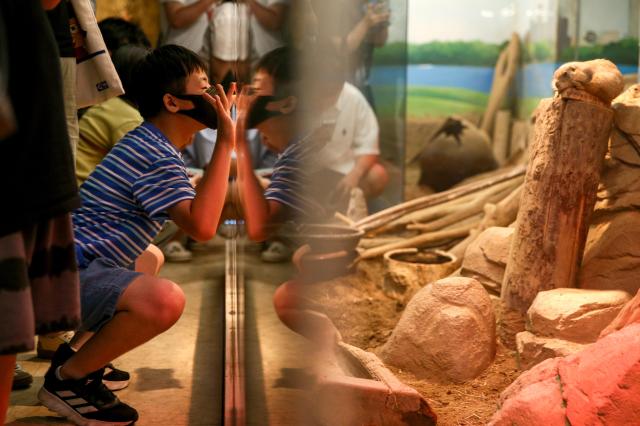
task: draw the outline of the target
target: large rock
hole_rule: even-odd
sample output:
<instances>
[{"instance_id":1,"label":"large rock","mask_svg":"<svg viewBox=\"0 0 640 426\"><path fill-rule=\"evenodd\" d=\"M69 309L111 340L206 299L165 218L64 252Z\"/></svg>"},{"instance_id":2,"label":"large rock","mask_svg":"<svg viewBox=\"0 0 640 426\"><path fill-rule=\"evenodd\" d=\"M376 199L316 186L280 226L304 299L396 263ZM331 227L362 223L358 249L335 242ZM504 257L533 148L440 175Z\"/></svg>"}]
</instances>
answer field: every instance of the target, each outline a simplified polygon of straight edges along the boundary
<instances>
[{"instance_id":1,"label":"large rock","mask_svg":"<svg viewBox=\"0 0 640 426\"><path fill-rule=\"evenodd\" d=\"M449 117L443 123L436 133L426 144L419 156L419 160L421 172L419 183L430 187L437 191L441 191L449 188L466 178L481 173L496 169L498 165L494 157L489 138L484 132L476 127L473 123L458 117Z\"/></svg>"},{"instance_id":2,"label":"large rock","mask_svg":"<svg viewBox=\"0 0 640 426\"><path fill-rule=\"evenodd\" d=\"M559 288L538 293L527 313L527 330L538 336L563 339L581 343L588 343L596 341L600 333L616 316L630 297L625 291L588 290L569 288Z\"/></svg>"},{"instance_id":3,"label":"large rock","mask_svg":"<svg viewBox=\"0 0 640 426\"><path fill-rule=\"evenodd\" d=\"M435 282L424 287L412 298L386 344L381 348L380 356L384 362L411 372L419 378L447 382L461 382L474 378L490 365L494 358L496 349L495 328L495 320L491 301L487 292L477 280L463 277L449 277Z\"/></svg>"},{"instance_id":4,"label":"large rock","mask_svg":"<svg viewBox=\"0 0 640 426\"><path fill-rule=\"evenodd\" d=\"M623 329L611 334L576 354L563 358L548 359L523 374L502 393L499 408L490 421L490 425L546 426L585 425L622 425L639 424L640 414L640 324L631 324Z\"/></svg>"},{"instance_id":5,"label":"large rock","mask_svg":"<svg viewBox=\"0 0 640 426\"><path fill-rule=\"evenodd\" d=\"M640 211L628 211L616 214L592 226L589 233L582 265L578 280L578 287L588 289L620 289L634 295L640 288L640 279L638 279L638 270L640 270Z\"/></svg>"},{"instance_id":6,"label":"large rock","mask_svg":"<svg viewBox=\"0 0 640 426\"><path fill-rule=\"evenodd\" d=\"M626 304L616 317L600 334L600 338L619 330L633 323L640 323L640 289L635 296Z\"/></svg>"},{"instance_id":7,"label":"large rock","mask_svg":"<svg viewBox=\"0 0 640 426\"><path fill-rule=\"evenodd\" d=\"M500 408L489 421L489 426L538 426L542 425L549 426L565 426L566 412L563 406L561 389L558 383L558 369L557 365L560 358L554 358L546 361L519 376L501 395L500 402Z\"/></svg>"},{"instance_id":8,"label":"large rock","mask_svg":"<svg viewBox=\"0 0 640 426\"><path fill-rule=\"evenodd\" d=\"M583 349L586 345L565 340L552 338L538 337L529 332L526 331L516 334L516 343L518 358L518 365L520 369L527 370L545 360L551 358L566 356L578 352Z\"/></svg>"},{"instance_id":9,"label":"large rock","mask_svg":"<svg viewBox=\"0 0 640 426\"><path fill-rule=\"evenodd\" d=\"M461 275L478 280L489 292L499 295L502 281L508 258L510 245L514 229L509 227L490 227L481 233L469 246L466 250L462 264Z\"/></svg>"},{"instance_id":10,"label":"large rock","mask_svg":"<svg viewBox=\"0 0 640 426\"><path fill-rule=\"evenodd\" d=\"M568 424L577 425L623 425L640 424L640 324L632 324L615 333L610 334L585 350L562 360L558 369L562 387L563 398L566 402Z\"/></svg>"}]
</instances>

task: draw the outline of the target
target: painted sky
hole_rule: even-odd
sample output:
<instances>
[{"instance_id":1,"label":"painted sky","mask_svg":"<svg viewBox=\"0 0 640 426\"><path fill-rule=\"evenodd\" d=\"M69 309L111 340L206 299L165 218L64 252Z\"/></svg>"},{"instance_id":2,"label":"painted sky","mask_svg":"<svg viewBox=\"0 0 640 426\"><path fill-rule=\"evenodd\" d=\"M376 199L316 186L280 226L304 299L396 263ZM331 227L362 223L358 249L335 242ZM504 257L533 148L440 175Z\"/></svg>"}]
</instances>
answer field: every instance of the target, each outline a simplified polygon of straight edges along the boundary
<instances>
[{"instance_id":1,"label":"painted sky","mask_svg":"<svg viewBox=\"0 0 640 426\"><path fill-rule=\"evenodd\" d=\"M510 34L513 23L513 0L454 1L450 0L409 0L408 38L410 43L422 43L437 40L483 40L489 42L501 42Z\"/></svg>"},{"instance_id":2,"label":"painted sky","mask_svg":"<svg viewBox=\"0 0 640 426\"><path fill-rule=\"evenodd\" d=\"M532 22L553 19L557 6L557 0L408 0L408 42L413 43L421 43L437 40L477 40L499 43L508 38L512 31L524 33ZM581 27L582 36L588 29L599 33L609 31L618 31L621 36L627 35L629 28L629 0L582 0Z\"/></svg>"}]
</instances>

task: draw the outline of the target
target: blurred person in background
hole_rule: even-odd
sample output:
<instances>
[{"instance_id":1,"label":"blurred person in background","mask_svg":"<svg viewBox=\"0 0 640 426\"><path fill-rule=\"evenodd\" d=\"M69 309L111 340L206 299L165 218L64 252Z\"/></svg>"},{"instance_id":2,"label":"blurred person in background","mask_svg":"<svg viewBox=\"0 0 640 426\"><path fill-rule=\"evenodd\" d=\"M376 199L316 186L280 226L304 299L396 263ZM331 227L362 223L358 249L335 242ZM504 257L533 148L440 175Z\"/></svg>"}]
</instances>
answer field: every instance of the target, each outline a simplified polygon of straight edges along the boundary
<instances>
[{"instance_id":1,"label":"blurred person in background","mask_svg":"<svg viewBox=\"0 0 640 426\"><path fill-rule=\"evenodd\" d=\"M208 23L212 16L212 7L220 0L159 0L161 6L160 15L160 36L159 45L174 44L185 47L198 54L202 50L205 32L207 29Z\"/></svg>"},{"instance_id":2,"label":"blurred person in background","mask_svg":"<svg viewBox=\"0 0 640 426\"><path fill-rule=\"evenodd\" d=\"M4 423L15 370L16 353L34 350L34 336L75 329L80 321L79 285L74 251L70 213L79 203L74 175L72 151L66 124L59 56L53 32L43 9L54 9L60 2L53 0L3 0L0 4L0 75L6 78L7 85L0 88L3 109L0 124L0 144L2 148L0 178L5 184L0 186L0 195L6 208L0 211L0 339L0 423ZM8 116L9 108L13 111L13 120ZM31 33L25 38L25 30Z\"/></svg>"}]
</instances>

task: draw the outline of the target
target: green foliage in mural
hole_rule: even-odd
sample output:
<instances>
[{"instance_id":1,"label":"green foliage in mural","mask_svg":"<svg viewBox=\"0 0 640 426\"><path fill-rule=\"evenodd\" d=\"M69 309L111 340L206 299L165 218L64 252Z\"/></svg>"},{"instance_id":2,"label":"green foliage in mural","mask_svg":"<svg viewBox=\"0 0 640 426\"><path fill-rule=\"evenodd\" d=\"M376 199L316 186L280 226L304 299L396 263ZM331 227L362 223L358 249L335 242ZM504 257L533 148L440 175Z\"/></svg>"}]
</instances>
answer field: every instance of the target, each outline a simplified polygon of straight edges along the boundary
<instances>
[{"instance_id":1,"label":"green foliage in mural","mask_svg":"<svg viewBox=\"0 0 640 426\"><path fill-rule=\"evenodd\" d=\"M528 63L553 62L553 48L550 42L544 42L542 41L529 44L527 47L522 46L524 47L520 50L523 52L523 57L522 59L525 64Z\"/></svg>"},{"instance_id":2,"label":"green foliage in mural","mask_svg":"<svg viewBox=\"0 0 640 426\"><path fill-rule=\"evenodd\" d=\"M578 60L582 61L603 58L610 60L619 65L637 65L639 60L638 38L625 38L603 45L598 45L580 46L578 49ZM560 54L560 62L566 62L575 60L575 52L573 46L563 50Z\"/></svg>"},{"instance_id":3,"label":"green foliage in mural","mask_svg":"<svg viewBox=\"0 0 640 426\"><path fill-rule=\"evenodd\" d=\"M497 60L502 45L473 41L461 41L447 42L435 41L430 43L405 45L404 43L391 43L374 51L374 62L379 65L425 64L473 65L478 66L494 66Z\"/></svg>"}]
</instances>

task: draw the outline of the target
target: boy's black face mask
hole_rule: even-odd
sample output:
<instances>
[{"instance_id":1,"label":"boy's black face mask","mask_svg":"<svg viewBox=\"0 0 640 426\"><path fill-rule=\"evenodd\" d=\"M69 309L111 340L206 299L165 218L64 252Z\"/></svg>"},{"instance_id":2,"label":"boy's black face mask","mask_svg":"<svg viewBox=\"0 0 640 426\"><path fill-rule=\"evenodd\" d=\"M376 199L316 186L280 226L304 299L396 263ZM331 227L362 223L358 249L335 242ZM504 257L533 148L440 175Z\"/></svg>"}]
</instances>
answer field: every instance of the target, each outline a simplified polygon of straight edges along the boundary
<instances>
[{"instance_id":1,"label":"boy's black face mask","mask_svg":"<svg viewBox=\"0 0 640 426\"><path fill-rule=\"evenodd\" d=\"M247 124L248 128L255 128L257 125L270 118L285 115L281 112L267 109L267 105L271 102L277 101L281 100L273 96L260 96L255 99L248 117Z\"/></svg>"},{"instance_id":2,"label":"boy's black face mask","mask_svg":"<svg viewBox=\"0 0 640 426\"><path fill-rule=\"evenodd\" d=\"M191 101L195 108L187 110L181 109L177 112L192 118L206 126L212 129L217 129L217 116L215 108L201 95L192 95L183 94L179 95L172 95L179 99Z\"/></svg>"}]
</instances>

